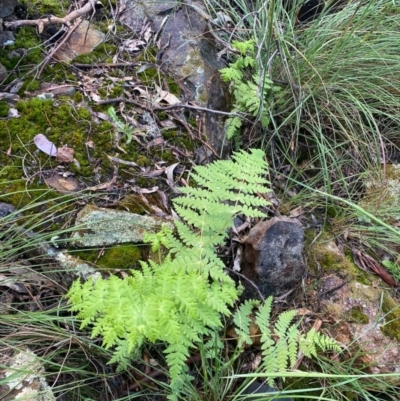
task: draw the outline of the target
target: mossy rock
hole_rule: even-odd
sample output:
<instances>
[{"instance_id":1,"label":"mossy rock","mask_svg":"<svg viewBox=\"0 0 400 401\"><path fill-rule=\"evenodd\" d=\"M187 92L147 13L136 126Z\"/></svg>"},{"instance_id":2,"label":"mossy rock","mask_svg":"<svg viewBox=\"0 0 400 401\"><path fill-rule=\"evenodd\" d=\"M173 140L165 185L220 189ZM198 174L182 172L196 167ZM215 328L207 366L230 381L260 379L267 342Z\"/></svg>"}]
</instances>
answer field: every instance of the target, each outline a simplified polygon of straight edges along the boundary
<instances>
[{"instance_id":1,"label":"mossy rock","mask_svg":"<svg viewBox=\"0 0 400 401\"><path fill-rule=\"evenodd\" d=\"M400 304L395 302L386 292L383 294L382 309L386 314L385 319L386 323L381 328L382 332L389 337L400 341Z\"/></svg>"},{"instance_id":2,"label":"mossy rock","mask_svg":"<svg viewBox=\"0 0 400 401\"><path fill-rule=\"evenodd\" d=\"M313 241L317 234L314 229L305 230L305 248L308 253L308 266L310 270L318 276L325 274L336 273L348 280L354 279L367 285L372 281L369 279L370 275L360 270L352 260L352 256L344 253L338 248L334 240L334 236L330 234L326 228L314 243Z\"/></svg>"},{"instance_id":3,"label":"mossy rock","mask_svg":"<svg viewBox=\"0 0 400 401\"><path fill-rule=\"evenodd\" d=\"M99 249L74 251L72 256L78 257L83 260L91 263L95 265L99 268L107 270L108 272L112 272L116 269L126 270L138 267L140 259L143 260L148 247L131 244L123 244L110 247L105 249L99 257Z\"/></svg>"}]
</instances>

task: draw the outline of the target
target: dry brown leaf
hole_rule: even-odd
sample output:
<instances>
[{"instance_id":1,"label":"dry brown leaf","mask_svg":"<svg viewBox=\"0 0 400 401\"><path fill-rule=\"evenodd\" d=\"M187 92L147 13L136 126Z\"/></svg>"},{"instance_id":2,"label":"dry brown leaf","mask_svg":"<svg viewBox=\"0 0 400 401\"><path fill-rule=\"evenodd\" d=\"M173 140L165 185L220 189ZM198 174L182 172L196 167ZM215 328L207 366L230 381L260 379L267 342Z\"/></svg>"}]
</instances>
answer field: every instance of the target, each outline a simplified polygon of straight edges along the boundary
<instances>
[{"instance_id":1,"label":"dry brown leaf","mask_svg":"<svg viewBox=\"0 0 400 401\"><path fill-rule=\"evenodd\" d=\"M182 103L181 102L176 96L169 92L161 89L160 87L155 84L155 86L157 90L158 97L155 101L155 103L159 103L162 101L164 101L171 105Z\"/></svg>"},{"instance_id":2,"label":"dry brown leaf","mask_svg":"<svg viewBox=\"0 0 400 401\"><path fill-rule=\"evenodd\" d=\"M70 163L74 161L74 149L64 146L65 147L58 148L57 151L56 160L61 163Z\"/></svg>"},{"instance_id":3,"label":"dry brown leaf","mask_svg":"<svg viewBox=\"0 0 400 401\"><path fill-rule=\"evenodd\" d=\"M173 172L175 168L179 165L179 163L175 163L169 166L165 169L165 172L167 176L168 181L172 184L174 184Z\"/></svg>"},{"instance_id":4,"label":"dry brown leaf","mask_svg":"<svg viewBox=\"0 0 400 401\"><path fill-rule=\"evenodd\" d=\"M137 193L142 194L148 194L153 193L158 191L158 186L156 186L152 188L146 189L148 188L142 188L135 186L133 186L132 189L134 191Z\"/></svg>"},{"instance_id":5,"label":"dry brown leaf","mask_svg":"<svg viewBox=\"0 0 400 401\"><path fill-rule=\"evenodd\" d=\"M77 191L79 189L79 185L77 181L72 177L70 177L64 178L57 175L54 175L49 178L45 179L46 184L50 187L55 189L56 190L61 193L68 193Z\"/></svg>"}]
</instances>

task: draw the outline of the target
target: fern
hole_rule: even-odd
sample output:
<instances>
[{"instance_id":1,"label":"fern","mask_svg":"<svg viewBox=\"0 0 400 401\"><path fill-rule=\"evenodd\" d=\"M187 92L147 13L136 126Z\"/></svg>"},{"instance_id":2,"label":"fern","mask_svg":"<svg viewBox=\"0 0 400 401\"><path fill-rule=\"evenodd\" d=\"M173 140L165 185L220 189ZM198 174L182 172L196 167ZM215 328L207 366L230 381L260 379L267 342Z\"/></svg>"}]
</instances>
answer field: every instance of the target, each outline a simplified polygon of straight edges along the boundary
<instances>
[{"instance_id":1,"label":"fern","mask_svg":"<svg viewBox=\"0 0 400 401\"><path fill-rule=\"evenodd\" d=\"M224 273L224 262L216 255L215 247L224 243L227 235L226 230L231 226L235 215L243 213L251 217L264 215L256 208L269 204L256 194L268 192L268 181L263 177L268 173L262 150L251 150L251 153L239 152L234 154L231 161L218 161L205 167L197 167L192 175L198 184L198 188L182 188L182 195L174 200L175 208L182 220L175 222L177 236L165 230L150 237L155 252L163 245L169 252L163 261L159 252L160 262L141 262L141 270L133 270L125 280L112 275L109 279L90 280L84 283L76 280L67 295L72 310L77 312L77 317L82 319L81 328L92 325L92 337L102 335L104 347L116 349L111 362L119 363L119 369L125 369L129 363L138 353L145 342L164 342L166 346L165 352L171 380L170 385L172 393L168 399L176 400L183 382L188 379L185 362L189 356L190 349L198 344L204 336L211 336L222 327L221 317L230 315L229 307L237 300L239 291L232 279Z\"/></svg>"},{"instance_id":2,"label":"fern","mask_svg":"<svg viewBox=\"0 0 400 401\"><path fill-rule=\"evenodd\" d=\"M264 128L268 125L269 121L268 111L264 106L265 100L268 100L275 91L279 90L268 77L263 77L261 84L260 81L260 75L258 66L254 57L254 40L244 41L245 42L233 41L232 46L240 52L240 56L226 68L220 70L222 80L226 82L231 82L234 101L232 112L237 113L246 113L258 118ZM228 139L237 139L242 123L241 119L237 116L227 118L225 125L225 131ZM246 77L245 71L250 71L252 74L249 80Z\"/></svg>"},{"instance_id":3,"label":"fern","mask_svg":"<svg viewBox=\"0 0 400 401\"><path fill-rule=\"evenodd\" d=\"M122 122L117 115L115 110L113 107L109 107L108 111L108 115L109 115L119 131L124 134L125 134L127 138L126 143L127 145L130 144L133 138L133 130L131 126Z\"/></svg>"},{"instance_id":4,"label":"fern","mask_svg":"<svg viewBox=\"0 0 400 401\"><path fill-rule=\"evenodd\" d=\"M336 341L316 331L312 328L307 334L300 333L299 329L292 322L296 314L295 310L286 311L279 315L272 332L270 325L270 320L273 298L269 296L261 307L258 301L253 300L247 301L238 308L233 317L238 337L238 345L241 346L245 343L250 343L249 327L251 321L250 316L254 308L258 309L256 313L256 322L261 332L261 345L263 361L261 366L264 371L268 373L275 373L284 372L291 368L296 362L299 348L307 357L317 356L317 347L323 351L330 350L340 351L340 348ZM268 378L268 384L273 387L273 378Z\"/></svg>"},{"instance_id":5,"label":"fern","mask_svg":"<svg viewBox=\"0 0 400 401\"><path fill-rule=\"evenodd\" d=\"M250 325L251 321L250 316L254 307L258 306L259 302L255 300L247 300L239 307L233 316L233 321L236 327L236 333L238 336L238 346L241 348L244 344L248 344L248 345L252 344L252 340L250 336Z\"/></svg>"}]
</instances>

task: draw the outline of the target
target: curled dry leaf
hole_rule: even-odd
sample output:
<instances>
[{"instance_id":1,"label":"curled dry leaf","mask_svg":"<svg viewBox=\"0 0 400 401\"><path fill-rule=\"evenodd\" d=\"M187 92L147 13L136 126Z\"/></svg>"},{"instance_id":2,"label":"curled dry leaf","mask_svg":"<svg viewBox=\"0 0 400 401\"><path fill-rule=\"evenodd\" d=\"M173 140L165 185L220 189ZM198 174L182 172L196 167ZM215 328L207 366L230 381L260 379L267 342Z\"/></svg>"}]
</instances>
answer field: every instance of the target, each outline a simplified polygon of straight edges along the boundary
<instances>
[{"instance_id":1,"label":"curled dry leaf","mask_svg":"<svg viewBox=\"0 0 400 401\"><path fill-rule=\"evenodd\" d=\"M79 190L79 185L77 181L72 177L68 177L64 178L57 175L54 175L44 180L49 187L53 188L59 192L64 194L67 193L74 192L78 190Z\"/></svg>"},{"instance_id":2,"label":"curled dry leaf","mask_svg":"<svg viewBox=\"0 0 400 401\"><path fill-rule=\"evenodd\" d=\"M168 181L172 184L174 184L173 172L175 168L179 165L179 163L175 163L169 166L165 169L165 172L167 176Z\"/></svg>"},{"instance_id":3,"label":"curled dry leaf","mask_svg":"<svg viewBox=\"0 0 400 401\"><path fill-rule=\"evenodd\" d=\"M160 87L155 84L158 94L159 97L156 99L155 103L159 103L162 101L164 101L171 105L182 103L181 102L176 96L169 92L161 89L161 87Z\"/></svg>"},{"instance_id":4,"label":"curled dry leaf","mask_svg":"<svg viewBox=\"0 0 400 401\"><path fill-rule=\"evenodd\" d=\"M60 147L62 148L58 148L56 159L58 162L63 163L70 163L74 161L74 149L67 147Z\"/></svg>"},{"instance_id":5,"label":"curled dry leaf","mask_svg":"<svg viewBox=\"0 0 400 401\"><path fill-rule=\"evenodd\" d=\"M48 140L46 136L42 134L39 134L34 137L34 142L37 148L48 155L51 156L55 157L57 154L57 147L52 142Z\"/></svg>"},{"instance_id":6,"label":"curled dry leaf","mask_svg":"<svg viewBox=\"0 0 400 401\"><path fill-rule=\"evenodd\" d=\"M20 117L18 110L15 108L10 108L8 112L8 113L7 117L10 118L16 118Z\"/></svg>"}]
</instances>

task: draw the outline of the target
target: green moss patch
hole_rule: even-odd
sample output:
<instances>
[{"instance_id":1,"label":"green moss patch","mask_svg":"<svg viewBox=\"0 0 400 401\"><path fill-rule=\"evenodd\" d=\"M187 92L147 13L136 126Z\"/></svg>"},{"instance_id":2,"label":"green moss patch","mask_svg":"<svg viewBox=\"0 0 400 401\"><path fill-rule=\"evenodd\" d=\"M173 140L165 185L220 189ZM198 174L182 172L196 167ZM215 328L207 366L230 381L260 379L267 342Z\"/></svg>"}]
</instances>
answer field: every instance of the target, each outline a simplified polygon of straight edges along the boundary
<instances>
[{"instance_id":1,"label":"green moss patch","mask_svg":"<svg viewBox=\"0 0 400 401\"><path fill-rule=\"evenodd\" d=\"M138 267L138 262L144 259L143 254L145 247L136 245L126 244L122 245L118 245L105 249L103 253L99 255L99 250L81 250L73 252L73 256L94 264L98 267L111 272L116 269L126 270Z\"/></svg>"},{"instance_id":2,"label":"green moss patch","mask_svg":"<svg viewBox=\"0 0 400 401\"><path fill-rule=\"evenodd\" d=\"M44 181L43 173L54 169L59 163L44 153L37 150L33 140L37 134L43 134L58 147L67 146L74 149L76 162L63 166L66 170L70 169L81 177L91 177L98 162L103 161L100 177L106 181L112 173L113 169L104 154L112 154L113 150L114 127L109 122L102 122L96 126L92 121L89 111L85 108L74 107L69 103L69 99L61 99L57 102L33 98L26 101L20 101L15 105L21 117L5 120L0 120L0 142L10 152L0 154L0 195L12 194L12 200L2 197L2 201L9 201L14 204L25 204L24 198L28 191L38 190L42 192L48 189ZM86 143L93 140L95 147L88 149Z\"/></svg>"},{"instance_id":3,"label":"green moss patch","mask_svg":"<svg viewBox=\"0 0 400 401\"><path fill-rule=\"evenodd\" d=\"M395 302L387 293L383 293L382 310L386 314L385 318L386 324L381 327L382 332L389 337L400 341L400 305Z\"/></svg>"}]
</instances>

